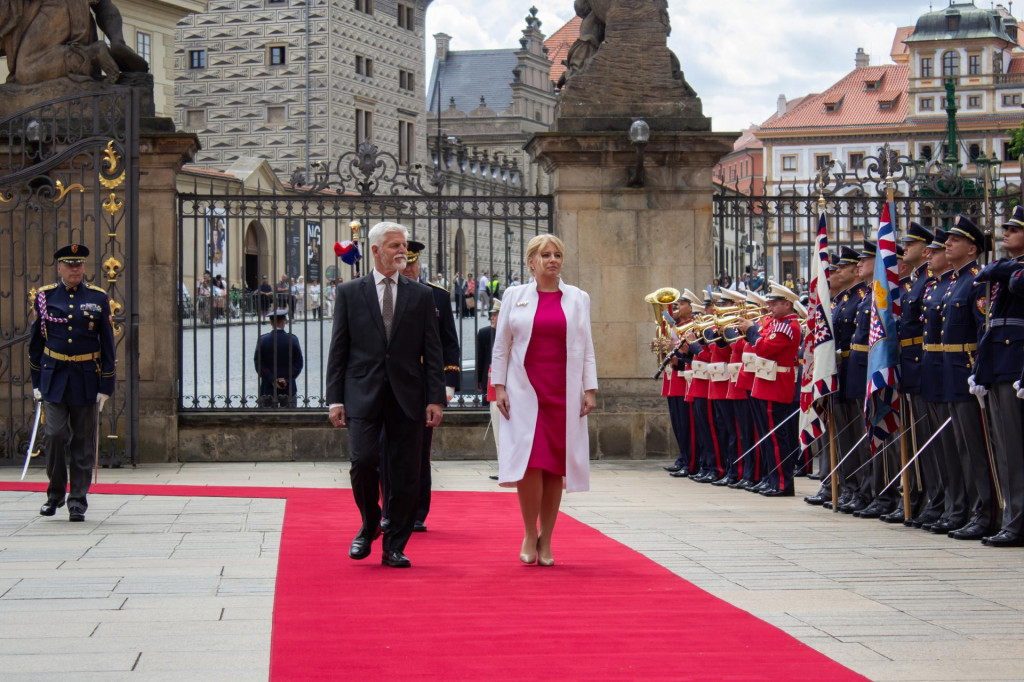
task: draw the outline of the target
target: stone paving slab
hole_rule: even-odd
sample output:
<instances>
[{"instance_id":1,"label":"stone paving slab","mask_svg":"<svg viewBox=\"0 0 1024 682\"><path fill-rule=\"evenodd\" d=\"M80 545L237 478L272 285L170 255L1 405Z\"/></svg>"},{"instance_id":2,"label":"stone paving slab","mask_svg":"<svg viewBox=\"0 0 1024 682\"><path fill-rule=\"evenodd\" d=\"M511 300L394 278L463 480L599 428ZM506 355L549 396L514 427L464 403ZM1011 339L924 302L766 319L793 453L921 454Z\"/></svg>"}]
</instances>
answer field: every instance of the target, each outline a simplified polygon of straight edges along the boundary
<instances>
[{"instance_id":1,"label":"stone paving slab","mask_svg":"<svg viewBox=\"0 0 1024 682\"><path fill-rule=\"evenodd\" d=\"M875 680L1021 680L1024 667L1024 549L998 550L803 505L799 498L818 489L813 481L797 480L797 498L773 499L667 477L657 462L594 462L591 493L565 495L563 511L639 551L694 584L780 628L836 660ZM93 495L86 524L68 524L64 514L46 520L37 515L41 494L0 492L0 610L9 629L0 628L0 666L4 680L37 679L52 672L76 672L75 680L258 680L267 679L274 582L285 500L266 499ZM347 462L275 463L162 464L100 472L103 483L330 488L349 487ZM513 494L487 478L497 470L494 461L434 463L433 476L436 490L482 490ZM92 654L75 668L66 668L71 650ZM25 632L52 622L46 637L25 638ZM0 470L0 479L13 480L19 472ZM29 478L44 481L42 470L32 469Z\"/></svg>"}]
</instances>

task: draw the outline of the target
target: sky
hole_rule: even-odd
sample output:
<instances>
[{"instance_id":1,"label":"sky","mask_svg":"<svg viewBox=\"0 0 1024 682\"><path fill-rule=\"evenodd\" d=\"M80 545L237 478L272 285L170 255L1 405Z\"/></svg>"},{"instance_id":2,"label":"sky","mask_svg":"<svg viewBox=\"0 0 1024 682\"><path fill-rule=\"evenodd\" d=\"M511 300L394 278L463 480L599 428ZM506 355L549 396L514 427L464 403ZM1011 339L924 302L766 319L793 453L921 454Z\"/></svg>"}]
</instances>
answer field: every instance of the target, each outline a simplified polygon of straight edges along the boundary
<instances>
[{"instance_id":1,"label":"sky","mask_svg":"<svg viewBox=\"0 0 1024 682\"><path fill-rule=\"evenodd\" d=\"M860 46L870 55L872 65L891 63L889 55L897 27L914 25L921 14L947 6L947 0L817 0L669 0L672 31L667 43L679 58L686 78L702 100L704 114L711 117L714 131L736 131L764 121L775 111L780 93L791 99L822 91L853 70L855 53ZM530 6L537 6L543 34L548 37L575 15L572 0L434 0L428 7L426 19L426 49L428 78L434 56L434 33L444 32L452 37L451 50L517 48ZM991 8L991 0L977 0L978 7ZM1020 18L1020 6L1013 13Z\"/></svg>"}]
</instances>

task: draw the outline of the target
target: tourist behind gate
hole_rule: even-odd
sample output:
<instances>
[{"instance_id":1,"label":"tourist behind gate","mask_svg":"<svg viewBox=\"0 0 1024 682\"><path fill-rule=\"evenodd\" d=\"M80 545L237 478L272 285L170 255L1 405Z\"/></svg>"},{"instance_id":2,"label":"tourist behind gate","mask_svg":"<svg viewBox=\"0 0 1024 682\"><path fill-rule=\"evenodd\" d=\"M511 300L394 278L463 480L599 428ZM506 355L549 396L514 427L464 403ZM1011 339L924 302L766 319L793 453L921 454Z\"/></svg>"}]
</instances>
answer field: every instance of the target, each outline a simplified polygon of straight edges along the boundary
<instances>
[{"instance_id":1,"label":"tourist behind gate","mask_svg":"<svg viewBox=\"0 0 1024 682\"><path fill-rule=\"evenodd\" d=\"M589 448L587 416L596 405L597 373L590 324L590 300L587 293L560 280L565 245L554 235L538 235L527 244L527 262L534 280L528 285L509 288L502 300L492 354L491 378L495 389L495 401L504 420L499 429L499 485L517 488L525 530L519 559L526 564L553 565L552 535L564 486L567 492L589 490Z\"/></svg>"}]
</instances>

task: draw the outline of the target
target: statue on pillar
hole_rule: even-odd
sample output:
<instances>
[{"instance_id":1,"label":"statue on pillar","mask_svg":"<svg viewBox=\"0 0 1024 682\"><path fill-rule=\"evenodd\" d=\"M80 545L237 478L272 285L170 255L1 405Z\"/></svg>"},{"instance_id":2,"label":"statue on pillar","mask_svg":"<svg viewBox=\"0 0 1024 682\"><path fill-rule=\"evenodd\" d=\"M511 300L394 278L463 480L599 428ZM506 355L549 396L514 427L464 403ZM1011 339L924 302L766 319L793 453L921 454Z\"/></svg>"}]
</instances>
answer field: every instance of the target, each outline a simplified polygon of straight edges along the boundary
<instances>
[{"instance_id":1,"label":"statue on pillar","mask_svg":"<svg viewBox=\"0 0 1024 682\"><path fill-rule=\"evenodd\" d=\"M111 0L0 0L0 55L6 56L9 73L7 84L34 85L61 78L78 82L101 81L116 82L123 72L146 73L149 65L127 45L123 35L121 14ZM98 37L97 28L108 38L109 44Z\"/></svg>"}]
</instances>

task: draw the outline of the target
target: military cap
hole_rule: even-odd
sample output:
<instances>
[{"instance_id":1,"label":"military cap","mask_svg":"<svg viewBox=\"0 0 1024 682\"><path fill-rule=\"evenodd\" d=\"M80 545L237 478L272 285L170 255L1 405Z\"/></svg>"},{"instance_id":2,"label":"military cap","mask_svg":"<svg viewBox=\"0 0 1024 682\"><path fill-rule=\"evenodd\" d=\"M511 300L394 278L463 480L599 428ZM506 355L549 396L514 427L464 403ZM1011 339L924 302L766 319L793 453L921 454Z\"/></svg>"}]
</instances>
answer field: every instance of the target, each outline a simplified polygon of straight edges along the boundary
<instances>
[{"instance_id":1,"label":"military cap","mask_svg":"<svg viewBox=\"0 0 1024 682\"><path fill-rule=\"evenodd\" d=\"M864 238L861 251L859 254L859 259L875 258L877 254L877 243Z\"/></svg>"},{"instance_id":2,"label":"military cap","mask_svg":"<svg viewBox=\"0 0 1024 682\"><path fill-rule=\"evenodd\" d=\"M896 248L897 252L897 258L899 259L903 259L904 257L905 251L903 246L899 245L898 244Z\"/></svg>"},{"instance_id":3,"label":"military cap","mask_svg":"<svg viewBox=\"0 0 1024 682\"><path fill-rule=\"evenodd\" d=\"M948 234L944 229L936 227L934 234L933 241L929 244L927 248L937 250L945 248L945 244Z\"/></svg>"},{"instance_id":4,"label":"military cap","mask_svg":"<svg viewBox=\"0 0 1024 682\"><path fill-rule=\"evenodd\" d=\"M701 299L694 293L690 289L685 289L681 297L691 302L691 304L695 304L698 305L702 303Z\"/></svg>"},{"instance_id":5,"label":"military cap","mask_svg":"<svg viewBox=\"0 0 1024 682\"><path fill-rule=\"evenodd\" d=\"M268 315L273 319L277 318L278 319L287 319L289 315L289 310L285 307L283 308L278 308Z\"/></svg>"},{"instance_id":6,"label":"military cap","mask_svg":"<svg viewBox=\"0 0 1024 682\"><path fill-rule=\"evenodd\" d=\"M797 304L799 296L790 289L772 280L769 280L770 290L767 297L768 300L787 300Z\"/></svg>"},{"instance_id":7,"label":"military cap","mask_svg":"<svg viewBox=\"0 0 1024 682\"><path fill-rule=\"evenodd\" d=\"M761 306L763 306L767 304L768 299L752 290L748 289L746 293L746 301Z\"/></svg>"},{"instance_id":8,"label":"military cap","mask_svg":"<svg viewBox=\"0 0 1024 682\"><path fill-rule=\"evenodd\" d=\"M700 313L705 313L705 307L700 303L691 303L691 308L693 312Z\"/></svg>"},{"instance_id":9,"label":"military cap","mask_svg":"<svg viewBox=\"0 0 1024 682\"><path fill-rule=\"evenodd\" d=\"M808 315L808 311L804 304L797 301L793 303L794 308L794 312L802 319L807 319Z\"/></svg>"},{"instance_id":10,"label":"military cap","mask_svg":"<svg viewBox=\"0 0 1024 682\"><path fill-rule=\"evenodd\" d=\"M860 255L856 250L849 246L843 245L841 249L838 260L837 265L856 265L859 261Z\"/></svg>"},{"instance_id":11,"label":"military cap","mask_svg":"<svg viewBox=\"0 0 1024 682\"><path fill-rule=\"evenodd\" d=\"M979 250L984 248L985 244L985 236L981 229L965 214L958 214L954 221L954 225L948 231L948 235L955 235L967 239L975 244Z\"/></svg>"},{"instance_id":12,"label":"military cap","mask_svg":"<svg viewBox=\"0 0 1024 682\"><path fill-rule=\"evenodd\" d=\"M905 243L919 241L930 244L934 237L933 233L923 226L916 222L912 221L908 225L907 234L900 240Z\"/></svg>"},{"instance_id":13,"label":"military cap","mask_svg":"<svg viewBox=\"0 0 1024 682\"><path fill-rule=\"evenodd\" d=\"M71 265L77 265L83 263L89 255L89 250L85 245L79 244L69 244L58 249L54 254L55 261Z\"/></svg>"},{"instance_id":14,"label":"military cap","mask_svg":"<svg viewBox=\"0 0 1024 682\"><path fill-rule=\"evenodd\" d=\"M425 249L427 247L422 243L415 240L409 240L407 243L407 264L412 264L417 262L420 255Z\"/></svg>"},{"instance_id":15,"label":"military cap","mask_svg":"<svg viewBox=\"0 0 1024 682\"><path fill-rule=\"evenodd\" d=\"M738 291L724 287L721 290L721 296L734 302L741 303L746 301L746 298L744 294Z\"/></svg>"},{"instance_id":16,"label":"military cap","mask_svg":"<svg viewBox=\"0 0 1024 682\"><path fill-rule=\"evenodd\" d=\"M1014 210L1013 216L1005 222L1003 223L1002 228L1019 229L1024 228L1024 205L1017 205Z\"/></svg>"},{"instance_id":17,"label":"military cap","mask_svg":"<svg viewBox=\"0 0 1024 682\"><path fill-rule=\"evenodd\" d=\"M720 302L724 298L724 294L719 291L711 291L710 294L711 300L715 302Z\"/></svg>"},{"instance_id":18,"label":"military cap","mask_svg":"<svg viewBox=\"0 0 1024 682\"><path fill-rule=\"evenodd\" d=\"M829 262L825 269L830 272L835 270L839 262L839 255L834 252L829 252Z\"/></svg>"}]
</instances>

